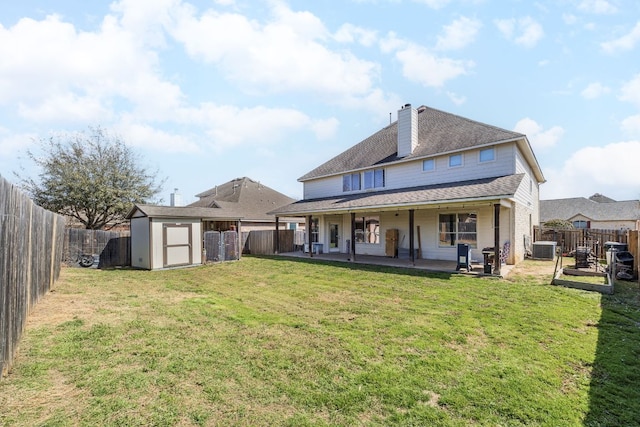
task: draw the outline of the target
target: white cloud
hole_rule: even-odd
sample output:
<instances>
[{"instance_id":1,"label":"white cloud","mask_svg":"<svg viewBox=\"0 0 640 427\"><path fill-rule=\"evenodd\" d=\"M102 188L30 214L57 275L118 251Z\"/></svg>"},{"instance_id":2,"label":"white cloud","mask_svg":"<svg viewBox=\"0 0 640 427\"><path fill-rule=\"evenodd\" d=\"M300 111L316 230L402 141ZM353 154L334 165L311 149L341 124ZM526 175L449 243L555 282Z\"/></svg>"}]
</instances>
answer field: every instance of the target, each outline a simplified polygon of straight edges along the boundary
<instances>
[{"instance_id":1,"label":"white cloud","mask_svg":"<svg viewBox=\"0 0 640 427\"><path fill-rule=\"evenodd\" d=\"M403 75L411 81L417 82L429 87L440 87L444 85L446 81L468 73L470 68L474 66L473 61L468 61L456 60L444 57L439 57L433 54L426 49L416 45L411 45L406 48L396 53L396 58L403 64Z\"/></svg>"},{"instance_id":2,"label":"white cloud","mask_svg":"<svg viewBox=\"0 0 640 427\"><path fill-rule=\"evenodd\" d=\"M617 12L616 6L605 0L584 0L578 5L578 9L581 11L594 14L612 14Z\"/></svg>"},{"instance_id":3,"label":"white cloud","mask_svg":"<svg viewBox=\"0 0 640 427\"><path fill-rule=\"evenodd\" d=\"M467 99L466 97L462 95L458 95L452 92L447 92L447 97L456 105L461 105L465 103Z\"/></svg>"},{"instance_id":4,"label":"white cloud","mask_svg":"<svg viewBox=\"0 0 640 427\"><path fill-rule=\"evenodd\" d=\"M270 17L264 22L249 19L242 15L231 13L220 13L210 9L198 17L192 7L182 7L176 11L176 25L168 31L183 44L189 55L210 64L215 64L229 80L251 92L274 93L304 91L321 96L326 100L339 103L343 97L366 96L372 91L380 73L378 64L358 58L348 51L333 51L327 45L331 35L318 18L308 12L295 12L280 4L276 4ZM347 37L345 32L340 37Z\"/></svg>"},{"instance_id":5,"label":"white cloud","mask_svg":"<svg viewBox=\"0 0 640 427\"><path fill-rule=\"evenodd\" d=\"M627 82L622 86L621 91L620 99L624 101L631 102L640 108L640 74L636 74L631 80Z\"/></svg>"},{"instance_id":6,"label":"white cloud","mask_svg":"<svg viewBox=\"0 0 640 427\"><path fill-rule=\"evenodd\" d=\"M412 0L415 2L424 4L433 9L440 9L444 7L449 4L451 0Z\"/></svg>"},{"instance_id":7,"label":"white cloud","mask_svg":"<svg viewBox=\"0 0 640 427\"><path fill-rule=\"evenodd\" d=\"M158 51L166 41L161 35L167 27L174 28L178 22L200 26L217 16L211 11L196 19L190 6L182 4L179 0L145 1L123 0L112 5L112 10L121 16L107 15L95 31L81 31L54 14L40 21L25 18L8 28L0 27L0 74L0 105L16 105L16 114L32 123L65 124L99 124L116 129L139 146L153 146L158 152L194 152L209 142L179 135L203 132L214 137L213 145L256 144L284 139L292 133L310 129L315 138L328 138L336 132L338 121L332 118L311 118L296 110L263 107L245 110L230 106L191 105L179 86L160 74ZM316 17L305 12L295 13L276 5L273 22L259 25L238 15L219 15L223 28L212 36L224 36L224 30L234 30L233 23L243 23L251 30L233 37L223 37L221 55L231 57L224 65L237 67L239 71L230 71L233 78L249 81L259 86L293 85L317 93L324 90L328 96L344 93L343 102L377 109L379 105L369 105L372 98L384 104L385 98L372 83L377 72L375 64L360 60L347 53L334 53L321 44L329 35ZM220 46L209 39L205 41L214 48L210 51L196 44L194 49L204 49L200 54L209 58ZM5 149L16 144L5 137L2 144ZM189 35L211 36L204 30ZM267 39L253 46L255 38ZM178 130L167 131L172 126Z\"/></svg>"},{"instance_id":8,"label":"white cloud","mask_svg":"<svg viewBox=\"0 0 640 427\"><path fill-rule=\"evenodd\" d=\"M601 47L605 52L610 54L632 50L640 40L640 20L631 30L630 32L618 38L611 41L601 43Z\"/></svg>"},{"instance_id":9,"label":"white cloud","mask_svg":"<svg viewBox=\"0 0 640 427\"><path fill-rule=\"evenodd\" d=\"M608 94L611 90L607 87L598 82L594 82L589 84L580 94L586 99L596 99L604 95Z\"/></svg>"},{"instance_id":10,"label":"white cloud","mask_svg":"<svg viewBox=\"0 0 640 427\"><path fill-rule=\"evenodd\" d=\"M493 21L495 25L505 38L517 44L527 48L534 47L544 36L544 32L542 26L532 18L528 16L516 20L515 18L498 20Z\"/></svg>"},{"instance_id":11,"label":"white cloud","mask_svg":"<svg viewBox=\"0 0 640 427\"><path fill-rule=\"evenodd\" d=\"M226 105L218 105L211 103L204 103L196 109L190 108L179 111L179 120L186 126L199 126L209 138L206 144L220 151L231 147L244 145L254 147L281 143L289 134L311 130L318 139L324 139L332 137L337 129L339 122L335 118L323 119L312 118L297 110L284 108L269 108L262 106L243 108Z\"/></svg>"},{"instance_id":12,"label":"white cloud","mask_svg":"<svg viewBox=\"0 0 640 427\"><path fill-rule=\"evenodd\" d=\"M182 152L193 153L200 150L197 144L184 135L178 135L158 129L146 124L138 123L127 124L119 125L115 128L127 143L133 146L139 147L151 150L157 150L172 153L178 153Z\"/></svg>"},{"instance_id":13,"label":"white cloud","mask_svg":"<svg viewBox=\"0 0 640 427\"><path fill-rule=\"evenodd\" d=\"M636 135L640 136L640 114L635 115L625 118L621 123L621 129L631 135Z\"/></svg>"},{"instance_id":14,"label":"white cloud","mask_svg":"<svg viewBox=\"0 0 640 427\"><path fill-rule=\"evenodd\" d=\"M464 48L475 40L477 34L482 26L481 21L462 16L443 28L444 35L438 36L437 40L436 49L441 50L452 50Z\"/></svg>"},{"instance_id":15,"label":"white cloud","mask_svg":"<svg viewBox=\"0 0 640 427\"><path fill-rule=\"evenodd\" d=\"M422 46L400 39L394 33L390 33L387 37L381 41L381 48L383 52L388 53L395 51L395 57L401 63L404 77L414 82L416 82L428 87L442 87L449 80L468 73L475 65L473 61L457 60L445 57L438 56Z\"/></svg>"},{"instance_id":16,"label":"white cloud","mask_svg":"<svg viewBox=\"0 0 640 427\"><path fill-rule=\"evenodd\" d=\"M369 47L375 43L377 39L377 32L363 28L350 24L343 24L334 35L334 37L338 42L345 43L352 43L356 42L364 46Z\"/></svg>"},{"instance_id":17,"label":"white cloud","mask_svg":"<svg viewBox=\"0 0 640 427\"><path fill-rule=\"evenodd\" d=\"M26 150L38 140L38 136L36 134L28 133L11 133L5 129L0 129L0 158L4 157L9 158L14 158L15 154ZM16 165L16 170L18 169L18 165ZM3 171L6 173L10 171ZM6 175L5 178L9 178Z\"/></svg>"},{"instance_id":18,"label":"white cloud","mask_svg":"<svg viewBox=\"0 0 640 427\"><path fill-rule=\"evenodd\" d=\"M532 119L528 118L524 118L516 123L514 130L515 131L526 135L531 144L534 151L538 149L543 150L552 147L561 139L564 134L564 130L561 126L556 126L544 131L544 127Z\"/></svg>"},{"instance_id":19,"label":"white cloud","mask_svg":"<svg viewBox=\"0 0 640 427\"><path fill-rule=\"evenodd\" d=\"M592 194L597 192L617 200L640 199L640 176L637 172L637 160L640 156L640 140L607 144L601 147L587 147L579 150L569 157L560 168L545 168L545 176L548 182L541 187L541 199L547 199L573 197L580 193Z\"/></svg>"},{"instance_id":20,"label":"white cloud","mask_svg":"<svg viewBox=\"0 0 640 427\"><path fill-rule=\"evenodd\" d=\"M39 22L25 17L10 28L0 28L0 57L11 59L0 62L0 104L19 103L20 107L19 113L32 120L55 120L67 114L66 120L93 120L96 116L109 117L105 110L113 102L125 100L143 111L163 109L169 110L180 105L183 96L179 87L157 76L158 61L156 53L139 45L134 35L124 30L113 16L107 16L95 32L78 31L73 25L62 21L60 17L52 15Z\"/></svg>"},{"instance_id":21,"label":"white cloud","mask_svg":"<svg viewBox=\"0 0 640 427\"><path fill-rule=\"evenodd\" d=\"M570 25L574 25L578 20L578 19L575 15L566 13L563 13L562 18L565 24Z\"/></svg>"},{"instance_id":22,"label":"white cloud","mask_svg":"<svg viewBox=\"0 0 640 427\"><path fill-rule=\"evenodd\" d=\"M81 123L95 123L107 121L111 121L112 117L112 112L103 105L97 97L89 96L79 96L71 92L67 92L43 99L38 105L31 105L20 103L18 108L18 112L21 117L31 121L38 122Z\"/></svg>"}]
</instances>

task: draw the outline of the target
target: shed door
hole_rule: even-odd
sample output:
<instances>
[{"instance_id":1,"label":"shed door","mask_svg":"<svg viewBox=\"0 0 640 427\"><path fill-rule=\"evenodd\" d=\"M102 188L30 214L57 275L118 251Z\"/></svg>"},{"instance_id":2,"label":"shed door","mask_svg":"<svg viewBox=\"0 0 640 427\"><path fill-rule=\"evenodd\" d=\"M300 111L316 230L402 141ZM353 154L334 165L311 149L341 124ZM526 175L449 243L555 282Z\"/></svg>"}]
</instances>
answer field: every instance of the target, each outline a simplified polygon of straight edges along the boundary
<instances>
[{"instance_id":1,"label":"shed door","mask_svg":"<svg viewBox=\"0 0 640 427\"><path fill-rule=\"evenodd\" d=\"M167 267L184 265L188 265L192 264L192 224L170 224L168 223L163 225L163 247L164 251L163 262L163 266Z\"/></svg>"}]
</instances>

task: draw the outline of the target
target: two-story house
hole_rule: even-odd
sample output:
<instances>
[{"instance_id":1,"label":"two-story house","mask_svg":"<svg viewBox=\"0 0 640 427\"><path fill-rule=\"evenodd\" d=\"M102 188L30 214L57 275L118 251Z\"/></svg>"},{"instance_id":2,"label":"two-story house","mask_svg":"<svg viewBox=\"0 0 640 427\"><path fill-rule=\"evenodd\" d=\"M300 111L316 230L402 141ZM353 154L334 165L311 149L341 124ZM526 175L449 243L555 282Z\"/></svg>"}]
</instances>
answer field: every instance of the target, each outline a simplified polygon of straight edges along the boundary
<instances>
[{"instance_id":1,"label":"two-story house","mask_svg":"<svg viewBox=\"0 0 640 427\"><path fill-rule=\"evenodd\" d=\"M354 258L358 255L396 256L403 251L412 259L457 260L459 243L470 245L472 259L483 260L482 250L491 247L496 270L500 270L500 261L512 264L524 259L526 241L530 241L533 227L539 220L539 186L545 179L526 136L424 106L414 109L409 103L398 111L398 120L299 178L304 188L303 199L271 212L278 216L306 216L309 247L317 241L328 251L347 253Z\"/></svg>"}]
</instances>

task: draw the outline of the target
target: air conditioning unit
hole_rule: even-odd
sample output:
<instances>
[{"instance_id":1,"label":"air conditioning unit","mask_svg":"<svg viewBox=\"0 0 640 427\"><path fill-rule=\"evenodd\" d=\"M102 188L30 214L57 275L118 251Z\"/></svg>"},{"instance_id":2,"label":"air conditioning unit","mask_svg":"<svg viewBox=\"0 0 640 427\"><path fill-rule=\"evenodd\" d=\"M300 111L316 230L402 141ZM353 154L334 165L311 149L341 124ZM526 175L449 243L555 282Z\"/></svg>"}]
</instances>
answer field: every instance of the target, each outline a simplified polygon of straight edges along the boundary
<instances>
[{"instance_id":1,"label":"air conditioning unit","mask_svg":"<svg viewBox=\"0 0 640 427\"><path fill-rule=\"evenodd\" d=\"M542 260L551 260L555 259L556 251L556 247L557 243L553 241L539 241L533 243L532 248L532 258Z\"/></svg>"}]
</instances>

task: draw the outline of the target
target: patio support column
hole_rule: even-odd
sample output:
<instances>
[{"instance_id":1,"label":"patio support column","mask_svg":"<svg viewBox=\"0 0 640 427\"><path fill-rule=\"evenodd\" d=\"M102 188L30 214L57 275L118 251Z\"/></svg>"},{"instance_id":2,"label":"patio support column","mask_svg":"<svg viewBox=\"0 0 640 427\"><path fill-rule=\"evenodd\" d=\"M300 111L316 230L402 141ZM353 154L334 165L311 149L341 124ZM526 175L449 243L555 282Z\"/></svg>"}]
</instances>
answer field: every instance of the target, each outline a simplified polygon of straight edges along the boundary
<instances>
[{"instance_id":1,"label":"patio support column","mask_svg":"<svg viewBox=\"0 0 640 427\"><path fill-rule=\"evenodd\" d=\"M500 210L501 206L499 202L498 204L494 204L494 273L498 276L500 273L501 264L500 255Z\"/></svg>"},{"instance_id":2,"label":"patio support column","mask_svg":"<svg viewBox=\"0 0 640 427\"><path fill-rule=\"evenodd\" d=\"M275 234L274 245L275 243L274 253L277 255L279 252L279 218L277 215L275 218L276 223L275 224Z\"/></svg>"},{"instance_id":3,"label":"patio support column","mask_svg":"<svg viewBox=\"0 0 640 427\"><path fill-rule=\"evenodd\" d=\"M356 247L355 234L355 212L351 212L350 216L351 224L351 230L350 234L351 234L349 249L350 253L349 261L355 261L356 259L355 249Z\"/></svg>"},{"instance_id":4,"label":"patio support column","mask_svg":"<svg viewBox=\"0 0 640 427\"><path fill-rule=\"evenodd\" d=\"M307 230L309 254L310 257L313 257L312 236L312 215L308 215L307 220Z\"/></svg>"},{"instance_id":5,"label":"patio support column","mask_svg":"<svg viewBox=\"0 0 640 427\"><path fill-rule=\"evenodd\" d=\"M244 248L242 236L242 229L241 225L242 225L240 218L237 222L237 236L238 256L238 260L240 260Z\"/></svg>"},{"instance_id":6,"label":"patio support column","mask_svg":"<svg viewBox=\"0 0 640 427\"><path fill-rule=\"evenodd\" d=\"M414 238L414 210L410 208L409 213L409 245L410 259L413 265L415 263Z\"/></svg>"}]
</instances>

